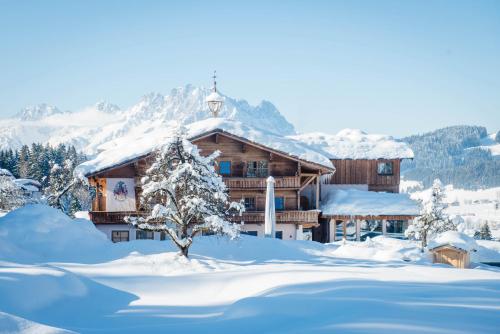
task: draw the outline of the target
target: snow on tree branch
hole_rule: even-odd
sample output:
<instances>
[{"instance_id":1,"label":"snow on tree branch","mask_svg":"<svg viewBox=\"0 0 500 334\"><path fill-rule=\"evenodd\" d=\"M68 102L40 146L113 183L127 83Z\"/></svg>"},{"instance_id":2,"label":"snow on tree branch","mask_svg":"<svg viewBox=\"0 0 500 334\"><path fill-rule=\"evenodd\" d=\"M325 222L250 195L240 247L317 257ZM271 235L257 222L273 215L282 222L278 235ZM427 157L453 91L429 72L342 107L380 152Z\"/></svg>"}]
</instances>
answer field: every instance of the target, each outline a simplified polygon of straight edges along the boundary
<instances>
[{"instance_id":1,"label":"snow on tree branch","mask_svg":"<svg viewBox=\"0 0 500 334\"><path fill-rule=\"evenodd\" d=\"M243 212L244 206L240 203L230 202L227 188L221 177L217 173L214 168L219 152L215 152L207 157L201 156L197 147L187 140L181 129L168 143L154 151L154 161L142 179L142 192L140 198L140 205L145 215L137 217L127 217L126 221L143 230L160 231L167 233L180 250L183 255L187 256L189 248L193 241L193 237L205 230L229 236L234 239L239 233L239 225L232 222L232 218Z\"/></svg>"}]
</instances>

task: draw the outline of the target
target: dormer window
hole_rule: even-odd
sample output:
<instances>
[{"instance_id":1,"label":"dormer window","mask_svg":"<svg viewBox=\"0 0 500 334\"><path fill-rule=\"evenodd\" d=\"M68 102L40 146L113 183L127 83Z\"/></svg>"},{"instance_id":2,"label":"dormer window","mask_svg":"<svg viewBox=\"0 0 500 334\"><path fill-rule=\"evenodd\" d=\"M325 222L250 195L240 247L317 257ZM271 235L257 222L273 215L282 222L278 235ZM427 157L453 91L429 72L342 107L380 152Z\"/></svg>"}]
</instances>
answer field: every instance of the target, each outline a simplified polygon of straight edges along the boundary
<instances>
[{"instance_id":1,"label":"dormer window","mask_svg":"<svg viewBox=\"0 0 500 334\"><path fill-rule=\"evenodd\" d=\"M377 167L377 171L378 175L393 175L393 162L389 161L390 162L378 162Z\"/></svg>"}]
</instances>

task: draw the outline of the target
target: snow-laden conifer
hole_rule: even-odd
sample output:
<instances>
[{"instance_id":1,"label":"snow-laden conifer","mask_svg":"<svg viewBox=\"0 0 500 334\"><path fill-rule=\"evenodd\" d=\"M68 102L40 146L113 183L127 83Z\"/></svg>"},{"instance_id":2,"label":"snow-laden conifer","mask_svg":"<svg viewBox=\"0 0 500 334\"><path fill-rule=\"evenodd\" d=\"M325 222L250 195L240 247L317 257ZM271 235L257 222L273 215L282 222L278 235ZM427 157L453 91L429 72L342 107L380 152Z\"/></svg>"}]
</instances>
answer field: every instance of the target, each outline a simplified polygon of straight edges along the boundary
<instances>
[{"instance_id":1,"label":"snow-laden conifer","mask_svg":"<svg viewBox=\"0 0 500 334\"><path fill-rule=\"evenodd\" d=\"M474 237L475 239L486 240L492 240L492 235L489 226L487 222L486 222L481 226L480 230L475 232Z\"/></svg>"},{"instance_id":2,"label":"snow-laden conifer","mask_svg":"<svg viewBox=\"0 0 500 334\"><path fill-rule=\"evenodd\" d=\"M154 161L142 181L142 193L140 197L140 206L148 215L139 218L135 217L129 217L125 219L139 229L144 230L165 232L179 249L182 255L186 256L195 236L204 230L226 235L232 238L237 237L239 233L239 225L231 222L231 218L243 211L244 207L239 203L229 201L228 191L221 177L216 172L214 167L218 151L206 157L201 156L197 147L188 141L181 130L166 144L154 151Z\"/></svg>"},{"instance_id":3,"label":"snow-laden conifer","mask_svg":"<svg viewBox=\"0 0 500 334\"><path fill-rule=\"evenodd\" d=\"M0 175L0 210L5 211L9 211L20 207L27 203L27 199L24 195L23 190L17 185L13 182L13 177L6 175Z\"/></svg>"},{"instance_id":4,"label":"snow-laden conifer","mask_svg":"<svg viewBox=\"0 0 500 334\"><path fill-rule=\"evenodd\" d=\"M422 202L422 208L420 216L415 219L405 232L406 236L410 239L421 241L421 246L422 252L430 240L438 234L447 231L456 230L455 226L444 211L446 205L443 203L444 195L441 183L439 179L435 179L432 186L430 198Z\"/></svg>"}]
</instances>

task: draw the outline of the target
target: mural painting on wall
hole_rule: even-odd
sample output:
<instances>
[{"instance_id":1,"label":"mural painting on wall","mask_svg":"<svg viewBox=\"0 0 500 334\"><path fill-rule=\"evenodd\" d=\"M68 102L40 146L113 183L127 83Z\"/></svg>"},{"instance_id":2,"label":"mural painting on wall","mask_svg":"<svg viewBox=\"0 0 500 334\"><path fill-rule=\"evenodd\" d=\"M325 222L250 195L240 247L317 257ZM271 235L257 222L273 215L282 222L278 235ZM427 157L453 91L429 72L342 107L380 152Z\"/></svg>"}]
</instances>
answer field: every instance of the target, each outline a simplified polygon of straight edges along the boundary
<instances>
[{"instance_id":1,"label":"mural painting on wall","mask_svg":"<svg viewBox=\"0 0 500 334\"><path fill-rule=\"evenodd\" d=\"M107 190L107 206L106 204L107 211L136 211L134 180L133 178L106 178Z\"/></svg>"},{"instance_id":2,"label":"mural painting on wall","mask_svg":"<svg viewBox=\"0 0 500 334\"><path fill-rule=\"evenodd\" d=\"M128 192L126 184L122 181L118 181L115 186L113 190L113 193L115 200L120 201L122 202L126 200Z\"/></svg>"}]
</instances>

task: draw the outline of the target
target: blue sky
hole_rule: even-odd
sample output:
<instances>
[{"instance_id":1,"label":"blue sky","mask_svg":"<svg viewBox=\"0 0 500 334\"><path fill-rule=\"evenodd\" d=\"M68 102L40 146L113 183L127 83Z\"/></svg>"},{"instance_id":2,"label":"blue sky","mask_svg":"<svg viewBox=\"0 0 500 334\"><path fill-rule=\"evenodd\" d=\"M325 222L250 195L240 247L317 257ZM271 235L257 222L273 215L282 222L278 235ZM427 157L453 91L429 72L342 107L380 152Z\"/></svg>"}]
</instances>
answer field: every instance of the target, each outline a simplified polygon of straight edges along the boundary
<instances>
[{"instance_id":1,"label":"blue sky","mask_svg":"<svg viewBox=\"0 0 500 334\"><path fill-rule=\"evenodd\" d=\"M334 132L347 127L400 136L457 124L487 125L489 131L500 130L500 1L176 1L0 1L0 117L10 116L26 105L46 102L64 109L76 110L104 99L125 108L136 103L142 95L153 91L167 94L171 88L188 84L209 86L212 69L218 70L220 90L230 96L244 98L255 104L264 99L272 101L300 131Z\"/></svg>"}]
</instances>

